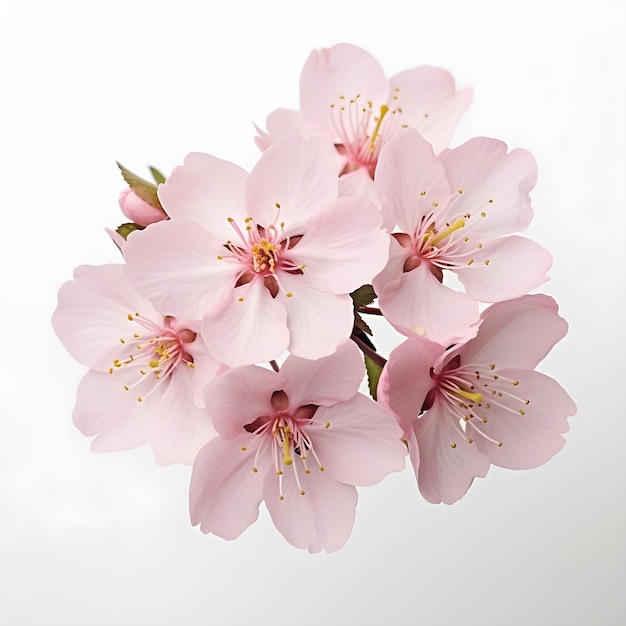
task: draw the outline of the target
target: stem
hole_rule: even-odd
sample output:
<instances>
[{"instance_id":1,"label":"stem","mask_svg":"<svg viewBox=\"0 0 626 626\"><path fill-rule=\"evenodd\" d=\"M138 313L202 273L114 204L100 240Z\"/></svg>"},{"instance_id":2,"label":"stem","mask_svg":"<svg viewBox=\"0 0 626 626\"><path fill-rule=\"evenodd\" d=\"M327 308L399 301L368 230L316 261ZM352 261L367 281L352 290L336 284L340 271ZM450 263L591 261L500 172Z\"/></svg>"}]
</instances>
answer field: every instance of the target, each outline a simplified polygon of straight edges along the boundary
<instances>
[{"instance_id":1,"label":"stem","mask_svg":"<svg viewBox=\"0 0 626 626\"><path fill-rule=\"evenodd\" d=\"M387 360L375 351L370 348L366 343L353 333L350 338L353 340L362 351L365 354L373 361L382 368L386 365Z\"/></svg>"},{"instance_id":2,"label":"stem","mask_svg":"<svg viewBox=\"0 0 626 626\"><path fill-rule=\"evenodd\" d=\"M383 315L380 309L375 307L362 306L358 308L358 312L360 313L376 315L382 316Z\"/></svg>"}]
</instances>

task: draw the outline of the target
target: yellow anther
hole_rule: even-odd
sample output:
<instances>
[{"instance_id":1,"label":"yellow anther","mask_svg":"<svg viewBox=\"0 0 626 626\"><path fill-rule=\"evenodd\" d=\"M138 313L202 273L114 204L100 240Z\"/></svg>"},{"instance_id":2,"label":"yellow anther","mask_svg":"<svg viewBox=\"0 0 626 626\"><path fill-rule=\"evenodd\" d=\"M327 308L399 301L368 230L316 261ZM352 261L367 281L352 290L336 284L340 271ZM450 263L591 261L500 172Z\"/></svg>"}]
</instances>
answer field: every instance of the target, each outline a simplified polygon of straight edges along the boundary
<instances>
[{"instance_id":1,"label":"yellow anther","mask_svg":"<svg viewBox=\"0 0 626 626\"><path fill-rule=\"evenodd\" d=\"M326 422L325 426L325 430L326 429L330 428L331 425L330 422Z\"/></svg>"},{"instance_id":2,"label":"yellow anther","mask_svg":"<svg viewBox=\"0 0 626 626\"><path fill-rule=\"evenodd\" d=\"M131 313L129 313L127 317L127 318L129 321L133 321L133 317Z\"/></svg>"},{"instance_id":3,"label":"yellow anther","mask_svg":"<svg viewBox=\"0 0 626 626\"><path fill-rule=\"evenodd\" d=\"M421 197L422 196L425 196L426 195L426 191L424 191L420 192Z\"/></svg>"},{"instance_id":4,"label":"yellow anther","mask_svg":"<svg viewBox=\"0 0 626 626\"><path fill-rule=\"evenodd\" d=\"M143 400L143 399L140 395L137 399L138 402L142 402Z\"/></svg>"},{"instance_id":5,"label":"yellow anther","mask_svg":"<svg viewBox=\"0 0 626 626\"><path fill-rule=\"evenodd\" d=\"M258 468L254 467L253 466L252 470L254 473L258 473Z\"/></svg>"},{"instance_id":6,"label":"yellow anther","mask_svg":"<svg viewBox=\"0 0 626 626\"><path fill-rule=\"evenodd\" d=\"M123 345L125 342L126 341L122 338L120 338L120 341Z\"/></svg>"},{"instance_id":7,"label":"yellow anther","mask_svg":"<svg viewBox=\"0 0 626 626\"><path fill-rule=\"evenodd\" d=\"M160 361L156 359L152 359L148 362L149 366L149 367L153 368L153 369L158 367L160 362Z\"/></svg>"},{"instance_id":8,"label":"yellow anther","mask_svg":"<svg viewBox=\"0 0 626 626\"><path fill-rule=\"evenodd\" d=\"M293 297L293 294L290 292L288 292L284 295L287 295L285 296L289 298Z\"/></svg>"},{"instance_id":9,"label":"yellow anther","mask_svg":"<svg viewBox=\"0 0 626 626\"><path fill-rule=\"evenodd\" d=\"M456 443L451 443L450 445L452 449L455 449L457 447Z\"/></svg>"},{"instance_id":10,"label":"yellow anther","mask_svg":"<svg viewBox=\"0 0 626 626\"><path fill-rule=\"evenodd\" d=\"M247 447L246 446L242 446L241 449L242 451L246 451L247 449Z\"/></svg>"}]
</instances>

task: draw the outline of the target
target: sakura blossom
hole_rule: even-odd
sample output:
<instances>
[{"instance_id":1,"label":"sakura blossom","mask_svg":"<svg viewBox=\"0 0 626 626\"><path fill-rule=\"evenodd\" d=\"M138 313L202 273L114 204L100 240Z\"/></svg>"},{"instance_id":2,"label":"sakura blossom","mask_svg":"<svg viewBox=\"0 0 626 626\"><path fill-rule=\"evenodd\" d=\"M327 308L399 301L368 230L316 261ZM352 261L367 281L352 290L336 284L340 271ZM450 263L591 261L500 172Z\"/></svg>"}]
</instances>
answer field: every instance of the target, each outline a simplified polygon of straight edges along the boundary
<instances>
[{"instance_id":1,"label":"sakura blossom","mask_svg":"<svg viewBox=\"0 0 626 626\"><path fill-rule=\"evenodd\" d=\"M235 539L258 518L261 501L265 504L277 529L294 546L314 552L338 550L348 540L354 523L358 486L369 486L377 483L390 473L402 470L405 464L406 448L401 439L402 432L393 415L357 391L364 372L359 351L351 341L341 343L334 354L313 361L289 355L278 372L253 365L231 369L207 385L205 399L219 437L212 440L199 452L193 467L190 488L190 511L192 524L226 539Z\"/></svg>"},{"instance_id":2,"label":"sakura blossom","mask_svg":"<svg viewBox=\"0 0 626 626\"><path fill-rule=\"evenodd\" d=\"M476 337L463 344L447 349L420 336L411 337L393 350L380 378L378 400L397 415L409 445L412 462L421 495L430 502L451 504L463 497L476 477L485 477L491 464L510 469L530 469L544 464L562 448L565 442L562 436L569 428L567 418L575 414L576 406L569 396L554 379L533 370L567 331L567 324L558 314L558 307L551 297L539 293L492 305L482 314L480 329Z\"/></svg>"},{"instance_id":3,"label":"sakura blossom","mask_svg":"<svg viewBox=\"0 0 626 626\"><path fill-rule=\"evenodd\" d=\"M300 79L300 110L277 109L267 117L267 133L257 127L257 144L263 151L279 137L291 134L299 134L305 137L317 135L327 138L335 145L337 152L338 172L342 175L341 190L347 194L364 195L367 191L367 179L373 178L381 148L407 127L416 128L433 146L436 153L446 148L459 120L471 102L473 91L469 88L456 92L454 78L446 70L430 66L422 66L401 72L388 79L378 61L364 49L347 43L341 43L332 47L312 51L304 65Z\"/></svg>"},{"instance_id":4,"label":"sakura blossom","mask_svg":"<svg viewBox=\"0 0 626 626\"><path fill-rule=\"evenodd\" d=\"M533 215L529 193L536 183L536 162L528 151L517 149L507 153L507 145L500 141L482 137L473 139L436 157L430 145L414 129L409 129L382 150L375 181L387 223L396 225L392 234L389 263L373 281L384 316L399 330L408 335L416 333L444 345L453 344L475 335L479 318L478 301L495 302L520 297L547 280L546 273L552 262L552 256L534 241L512 234L528 227ZM465 294L445 285L444 274L454 272L465 288Z\"/></svg>"},{"instance_id":5,"label":"sakura blossom","mask_svg":"<svg viewBox=\"0 0 626 626\"><path fill-rule=\"evenodd\" d=\"M98 452L118 451L149 444L159 464L192 463L196 453L215 433L202 396L203 385L218 373L219 364L208 352L199 335L199 322L191 322L160 314L133 290L126 278L122 266L113 264L101 266L81 266L74 271L74 279L64 284L59 291L58 304L52 319L53 328L68 351L75 359L90 369L80 383L73 415L74 424L86 436L96 436L91 448Z\"/></svg>"},{"instance_id":6,"label":"sakura blossom","mask_svg":"<svg viewBox=\"0 0 626 626\"><path fill-rule=\"evenodd\" d=\"M159 199L171 219L131 234L124 249L129 279L136 289L160 310L188 319L202 319L202 336L215 358L231 367L276 359L286 350L306 358L317 358L332 353L340 342L351 335L353 320L351 293L384 267L388 253L388 236L382 228L382 219L378 208L365 199L339 197L333 146L323 139L292 136L277 141L265 151L249 176L240 167L207 154L193 153L187 156L183 165L175 168L165 184L159 186Z\"/></svg>"}]
</instances>

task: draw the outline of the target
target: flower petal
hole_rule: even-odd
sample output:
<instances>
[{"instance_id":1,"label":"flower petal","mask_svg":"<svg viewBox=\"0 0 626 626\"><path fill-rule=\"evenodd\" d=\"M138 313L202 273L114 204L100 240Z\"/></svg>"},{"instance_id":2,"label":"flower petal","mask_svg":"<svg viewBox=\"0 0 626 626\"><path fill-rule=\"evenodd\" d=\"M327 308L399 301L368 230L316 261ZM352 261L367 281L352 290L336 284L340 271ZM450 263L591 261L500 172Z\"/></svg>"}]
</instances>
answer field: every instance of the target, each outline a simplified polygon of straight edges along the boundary
<instances>
[{"instance_id":1,"label":"flower petal","mask_svg":"<svg viewBox=\"0 0 626 626\"><path fill-rule=\"evenodd\" d=\"M254 141L261 151L265 150L275 141L281 137L292 135L298 135L306 139L310 137L310 133L300 111L281 108L275 110L267 116L266 123L267 132L265 132L255 125L258 134Z\"/></svg>"},{"instance_id":2,"label":"flower petal","mask_svg":"<svg viewBox=\"0 0 626 626\"><path fill-rule=\"evenodd\" d=\"M565 442L561 435L570 429L566 418L576 413L576 406L564 389L553 379L538 372L526 370L502 370L497 373L520 382L515 388L515 394L529 400L529 404L524 407L524 415L501 409L494 405L489 412L489 421L485 424L480 423L480 430L503 445L499 446L487 440L477 433L474 437L479 449L496 465L512 469L530 469L544 464L562 448Z\"/></svg>"},{"instance_id":3,"label":"flower petal","mask_svg":"<svg viewBox=\"0 0 626 626\"><path fill-rule=\"evenodd\" d=\"M130 282L143 296L151 301L163 314L179 316L191 320L200 320L206 311L219 305L233 287L240 268L238 264L221 261L217 257L225 252L223 243L195 222L175 219L156 223L129 238L124 252L127 263L125 267Z\"/></svg>"},{"instance_id":4,"label":"flower petal","mask_svg":"<svg viewBox=\"0 0 626 626\"><path fill-rule=\"evenodd\" d=\"M354 486L336 482L328 473L313 469L309 475L302 472L298 475L300 485L296 480L294 471L285 472L282 477L282 501L278 477L269 475L265 480L263 494L267 508L276 527L290 544L314 553L324 550L328 552L336 551L344 545L350 536L354 523L357 500L357 492Z\"/></svg>"},{"instance_id":5,"label":"flower petal","mask_svg":"<svg viewBox=\"0 0 626 626\"><path fill-rule=\"evenodd\" d=\"M314 417L314 424L307 428L313 443L313 448L329 475L341 482L354 485L370 486L379 482L390 473L400 471L405 468L406 447L402 440L402 431L393 415L374 401L359 393L346 402L342 402L327 408L319 408Z\"/></svg>"},{"instance_id":6,"label":"flower petal","mask_svg":"<svg viewBox=\"0 0 626 626\"><path fill-rule=\"evenodd\" d=\"M306 280L306 276L283 273L280 278L281 287L288 293L292 293L291 297L278 295L286 310L289 332L289 351L298 356L309 359L316 359L333 353L340 342L348 338L352 332L354 317L352 299L348 294L338 295L321 291L314 287Z\"/></svg>"},{"instance_id":7,"label":"flower petal","mask_svg":"<svg viewBox=\"0 0 626 626\"><path fill-rule=\"evenodd\" d=\"M387 261L389 245L388 233L381 229L382 218L379 210L367 200L343 197L327 204L310 217L304 235L292 252L293 261L299 266L305 266L304 272L313 285L323 291L328 291L339 294L346 294L369 282L373 276L383 269Z\"/></svg>"},{"instance_id":8,"label":"flower petal","mask_svg":"<svg viewBox=\"0 0 626 626\"><path fill-rule=\"evenodd\" d=\"M495 302L515 298L526 294L548 280L546 274L552 263L552 256L536 242L519 236L510 236L497 239L474 253L472 266L465 266L455 270L459 278L464 285L468 294L483 302Z\"/></svg>"},{"instance_id":9,"label":"flower petal","mask_svg":"<svg viewBox=\"0 0 626 626\"><path fill-rule=\"evenodd\" d=\"M163 207L171 218L192 220L225 241L232 236L232 230L228 225L227 218L231 217L240 222L246 217L243 199L244 186L248 176L247 172L237 165L204 153L195 152L187 155L184 160L184 165L175 167L165 183L159 186L158 195Z\"/></svg>"},{"instance_id":10,"label":"flower petal","mask_svg":"<svg viewBox=\"0 0 626 626\"><path fill-rule=\"evenodd\" d=\"M431 215L435 207L446 202L451 192L444 168L435 156L431 145L415 129L407 129L395 139L384 146L379 158L375 176L375 184L385 211L392 211L399 230L412 236L422 219Z\"/></svg>"},{"instance_id":11,"label":"flower petal","mask_svg":"<svg viewBox=\"0 0 626 626\"><path fill-rule=\"evenodd\" d=\"M435 504L440 503L451 504L463 497L471 485L475 477L483 477L487 474L490 464L488 459L480 450L475 443L468 443L467 439L458 431L458 421L444 409L440 401L436 401L432 408L413 423L419 449L420 458L417 473L418 485L421 493L426 500Z\"/></svg>"},{"instance_id":12,"label":"flower petal","mask_svg":"<svg viewBox=\"0 0 626 626\"><path fill-rule=\"evenodd\" d=\"M474 229L474 234L487 240L523 230L529 225L533 215L529 194L535 185L537 178L537 166L534 158L527 150L517 149L506 154L507 144L497 140L483 137L477 137L454 149L445 151L439 158L445 170L452 190L462 190L454 196L448 208L449 212L457 214L468 213L475 217L481 212L487 214Z\"/></svg>"},{"instance_id":13,"label":"flower petal","mask_svg":"<svg viewBox=\"0 0 626 626\"><path fill-rule=\"evenodd\" d=\"M243 435L237 439L227 442L217 438L209 442L198 454L194 463L191 477L189 494L191 523L195 526L200 523L202 532L214 534L229 540L235 539L258 519L259 506L263 498L263 472L273 470L271 460L264 454L256 461L258 472L253 471L255 454L255 450L249 447L253 435Z\"/></svg>"},{"instance_id":14,"label":"flower petal","mask_svg":"<svg viewBox=\"0 0 626 626\"><path fill-rule=\"evenodd\" d=\"M365 372L361 353L352 340L346 340L338 346L335 352L331 355L314 360L306 359L291 355L286 359L281 368L281 374L288 381L284 389L290 399L290 409L294 410L301 406L311 404L327 406L353 398L357 393Z\"/></svg>"},{"instance_id":15,"label":"flower petal","mask_svg":"<svg viewBox=\"0 0 626 626\"><path fill-rule=\"evenodd\" d=\"M451 74L444 69L430 66L422 66L399 73L389 81L397 96L394 103L402 109L402 122L411 127L418 129L421 134L433 147L435 153L439 153L448 146L459 120L471 102L473 94L471 87L456 93L455 82Z\"/></svg>"},{"instance_id":16,"label":"flower petal","mask_svg":"<svg viewBox=\"0 0 626 626\"><path fill-rule=\"evenodd\" d=\"M75 269L73 281L66 282L59 290L57 307L52 317L52 325L57 335L73 358L90 368L102 371L108 371L114 360L124 358L125 350L120 342L120 338L128 337L134 330L128 319L129 312L141 311L142 315L155 320L163 318L154 311L151 304L138 294L131 286L124 273L122 265L111 264L100 266L81 266Z\"/></svg>"},{"instance_id":17,"label":"flower petal","mask_svg":"<svg viewBox=\"0 0 626 626\"><path fill-rule=\"evenodd\" d=\"M330 48L312 51L302 69L300 80L300 105L303 116L314 132L328 138L334 143L340 142L340 136L332 122L330 105L340 103L344 99L354 98L358 93L364 101L371 100L377 107L387 102L391 90L382 68L376 59L366 51L354 45L343 43Z\"/></svg>"},{"instance_id":18,"label":"flower petal","mask_svg":"<svg viewBox=\"0 0 626 626\"><path fill-rule=\"evenodd\" d=\"M244 426L251 423L258 417L266 415L275 415L271 403L272 392L287 388L288 382L282 371L278 373L255 365L249 365L236 368L225 372L206 386L205 393L205 402L208 410L212 417L215 428L224 439L233 439L242 433Z\"/></svg>"},{"instance_id":19,"label":"flower petal","mask_svg":"<svg viewBox=\"0 0 626 626\"><path fill-rule=\"evenodd\" d=\"M285 350L289 342L286 307L277 299L273 299L261 280L254 281L230 290L225 303L220 307L209 311L202 320L202 336L212 354L221 362L231 367L272 360L278 358Z\"/></svg>"},{"instance_id":20,"label":"flower petal","mask_svg":"<svg viewBox=\"0 0 626 626\"><path fill-rule=\"evenodd\" d=\"M390 323L400 331L409 336L415 333L446 346L466 340L476 334L479 321L479 315L477 302L465 294L453 290L439 282L430 272L426 263L422 264L409 272L403 273L400 277L383 288L378 299L381 310Z\"/></svg>"},{"instance_id":21,"label":"flower petal","mask_svg":"<svg viewBox=\"0 0 626 626\"><path fill-rule=\"evenodd\" d=\"M404 431L404 438L407 439L412 431L412 423L419 415L427 395L434 385L430 372L438 357L444 353L444 347L421 336L415 336L408 339L392 350L380 377L377 390L377 401L383 406L394 412L397 416Z\"/></svg>"},{"instance_id":22,"label":"flower petal","mask_svg":"<svg viewBox=\"0 0 626 626\"><path fill-rule=\"evenodd\" d=\"M510 367L532 370L545 357L555 344L567 333L568 325L558 314L558 307L553 298L542 294L531 294L518 299L495 304L483 311L479 335L460 349L463 363L495 363L498 368Z\"/></svg>"},{"instance_id":23,"label":"flower petal","mask_svg":"<svg viewBox=\"0 0 626 626\"><path fill-rule=\"evenodd\" d=\"M284 223L284 229L290 235L302 234L302 230L319 204L337 198L338 186L335 151L331 143L317 136L306 140L296 134L279 139L266 149L250 174L246 185L245 194L247 210L256 223L265 226Z\"/></svg>"}]
</instances>

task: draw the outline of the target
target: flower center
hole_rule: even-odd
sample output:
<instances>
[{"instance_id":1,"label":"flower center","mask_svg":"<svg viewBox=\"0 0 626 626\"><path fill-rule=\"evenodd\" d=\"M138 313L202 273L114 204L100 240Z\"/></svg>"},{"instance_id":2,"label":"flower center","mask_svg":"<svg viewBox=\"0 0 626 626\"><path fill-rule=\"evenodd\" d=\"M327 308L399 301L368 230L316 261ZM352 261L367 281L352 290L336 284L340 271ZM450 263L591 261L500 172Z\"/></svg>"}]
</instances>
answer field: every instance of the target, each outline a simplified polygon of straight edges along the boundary
<instances>
[{"instance_id":1,"label":"flower center","mask_svg":"<svg viewBox=\"0 0 626 626\"><path fill-rule=\"evenodd\" d=\"M233 218L228 218L228 222L237 235L237 241L229 240L224 243L225 253L217 256L218 260L239 264L240 270L236 275L234 287L239 287L261 278L271 295L274 299L281 290L279 273L283 271L293 274L302 274L305 266L297 264L291 257L291 251L301 239L303 235L288 235L285 230L285 222L279 222L277 227L274 223L264 226L254 223L253 218L247 217L244 221L244 229L240 228ZM275 223L280 215L280 205L277 201L275 205L277 210ZM287 297L291 297L290 293L282 291Z\"/></svg>"},{"instance_id":2,"label":"flower center","mask_svg":"<svg viewBox=\"0 0 626 626\"><path fill-rule=\"evenodd\" d=\"M387 104L383 104L377 109L371 100L364 100L360 94L356 94L353 98L347 98L343 95L339 95L338 102L330 104L332 124L339 138L339 143L335 145L338 152L347 158L348 162L341 174L363 167L373 176L380 151L384 143L397 133L402 128L398 122L398 116L403 110L399 107L391 109ZM393 100L397 99L396 93Z\"/></svg>"},{"instance_id":3,"label":"flower center","mask_svg":"<svg viewBox=\"0 0 626 626\"><path fill-rule=\"evenodd\" d=\"M455 417L454 428L469 445L475 442L471 434L476 433L485 440L501 448L504 443L491 437L484 429L490 418L497 418L503 412L522 417L526 414L526 407L531 401L511 392L521 383L498 373L495 363L487 364L470 364L462 365L458 354L444 368L440 374L430 373L437 382L436 392L446 407L446 411ZM448 434L451 447L456 449L456 445ZM471 433L467 427L471 425Z\"/></svg>"},{"instance_id":4,"label":"flower center","mask_svg":"<svg viewBox=\"0 0 626 626\"><path fill-rule=\"evenodd\" d=\"M129 313L127 319L141 327L129 337L119 339L127 351L126 356L120 359L115 359L108 373L117 375L118 371L124 371L124 382L122 386L125 391L134 390L137 394L137 401L142 403L163 381L167 379L181 362L191 368L194 367L193 357L187 352L185 344L192 343L196 338L196 333L188 328L179 328L175 318L168 316L164 317L161 325L136 313Z\"/></svg>"},{"instance_id":5,"label":"flower center","mask_svg":"<svg viewBox=\"0 0 626 626\"><path fill-rule=\"evenodd\" d=\"M286 469L292 471L301 495L306 493L302 485L302 472L306 475L310 475L309 456L313 458L320 471L324 471L324 467L321 463L314 449L313 443L306 431L306 427L315 423L313 418L318 407L314 405L306 405L299 407L294 411L289 411L289 401L284 391L278 390L273 392L271 402L275 412L273 416L266 415L258 417L252 422L244 426L245 431L261 437L254 459L253 472L258 473L257 461L261 452L270 446L275 470L279 483L279 498L284 501L283 488L283 476ZM327 422L324 427L329 428L331 424Z\"/></svg>"}]
</instances>

